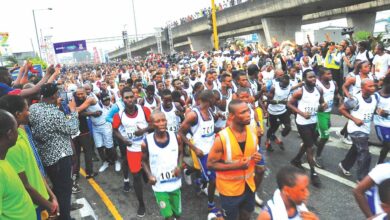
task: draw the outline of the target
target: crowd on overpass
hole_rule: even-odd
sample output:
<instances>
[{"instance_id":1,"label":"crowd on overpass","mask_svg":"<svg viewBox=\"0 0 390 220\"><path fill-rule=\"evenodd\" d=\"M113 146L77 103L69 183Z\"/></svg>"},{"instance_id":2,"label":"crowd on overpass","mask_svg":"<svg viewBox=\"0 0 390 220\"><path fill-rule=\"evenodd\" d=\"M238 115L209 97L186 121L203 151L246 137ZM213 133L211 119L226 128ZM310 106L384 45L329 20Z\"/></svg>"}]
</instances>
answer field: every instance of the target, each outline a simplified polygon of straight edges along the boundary
<instances>
[{"instance_id":1,"label":"crowd on overpass","mask_svg":"<svg viewBox=\"0 0 390 220\"><path fill-rule=\"evenodd\" d=\"M372 219L387 219L390 212L390 163L386 160L390 145L390 51L381 42L367 41L355 42L351 34L349 39L334 43L328 36L326 42L312 43L309 38L303 46L289 41L279 42L274 38L272 47L265 47L260 44L249 46L230 45L219 50L179 53L175 55L151 54L131 60L104 64L81 64L72 66L50 65L41 79L30 73L32 63L10 69L0 66L0 208L0 219L45 219L49 216L70 220L71 195L82 192L79 183L81 170L80 157L84 154L85 176L88 180L104 174L111 165L116 172L122 171L124 193L128 193L133 186L135 196L130 193L129 198L138 201L137 216L144 217L148 207L155 205L154 201L144 201L143 190L153 190L161 215L166 219L186 219L181 210L191 207L182 205L180 188L195 185L198 192L206 194L204 209L211 219L250 219L256 203L264 208L257 219L317 219L321 214L320 206L317 213L308 210L305 203L309 195L309 185L320 188L322 184L317 169L324 169L322 152L327 150L332 113L339 113L349 120L340 133L350 149L338 166L344 175L349 176L355 163L357 186L353 192L358 205L366 217ZM269 158L286 148L282 141L290 134L292 122L296 124L301 141L297 155L289 161L282 161L276 177L278 187L273 193L273 198L264 203L257 194L266 170L265 151L269 152ZM370 171L371 159L368 141L372 132L376 132L382 148L376 166ZM309 169L308 175L301 161L305 155ZM18 76L14 81L9 74L19 68ZM365 192L371 190L371 196L366 197ZM152 186L146 188L145 182ZM216 190L220 196L215 198Z\"/></svg>"},{"instance_id":2,"label":"crowd on overpass","mask_svg":"<svg viewBox=\"0 0 390 220\"><path fill-rule=\"evenodd\" d=\"M177 26L190 22L199 18L212 16L211 15L211 7L207 7L209 8L204 8L189 15L185 17L183 17L178 20L171 22L168 23L168 26L174 27ZM216 11L221 11L227 8L232 7L236 5L240 4L247 1L248 0L224 0L219 3L217 2L215 5Z\"/></svg>"}]
</instances>

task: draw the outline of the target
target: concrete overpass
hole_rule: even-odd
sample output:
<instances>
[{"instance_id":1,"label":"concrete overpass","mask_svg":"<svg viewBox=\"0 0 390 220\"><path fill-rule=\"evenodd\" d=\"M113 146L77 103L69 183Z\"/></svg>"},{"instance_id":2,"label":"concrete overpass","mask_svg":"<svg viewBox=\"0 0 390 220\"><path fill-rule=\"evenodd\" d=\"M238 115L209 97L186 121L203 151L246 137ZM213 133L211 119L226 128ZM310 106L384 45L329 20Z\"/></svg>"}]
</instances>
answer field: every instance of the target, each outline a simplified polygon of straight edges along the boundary
<instances>
[{"instance_id":1,"label":"concrete overpass","mask_svg":"<svg viewBox=\"0 0 390 220\"><path fill-rule=\"evenodd\" d=\"M222 42L226 38L253 33L258 33L265 42L270 46L272 37L276 36L278 40L294 39L296 31L300 30L302 24L312 23L332 19L343 17L347 17L348 25L355 26L355 30L363 30L373 32L376 12L382 10L390 9L390 0L325 0L250 0L246 2L217 12L217 21L219 37ZM208 18L203 17L193 21L173 28L172 32L175 51L208 50L213 47L212 40L212 34ZM133 55L145 55L147 51L157 51L157 46L155 37L149 37L130 45L131 49ZM126 52L125 47L109 53L110 58L126 57ZM163 52L169 52L166 28L162 33L162 40Z\"/></svg>"}]
</instances>

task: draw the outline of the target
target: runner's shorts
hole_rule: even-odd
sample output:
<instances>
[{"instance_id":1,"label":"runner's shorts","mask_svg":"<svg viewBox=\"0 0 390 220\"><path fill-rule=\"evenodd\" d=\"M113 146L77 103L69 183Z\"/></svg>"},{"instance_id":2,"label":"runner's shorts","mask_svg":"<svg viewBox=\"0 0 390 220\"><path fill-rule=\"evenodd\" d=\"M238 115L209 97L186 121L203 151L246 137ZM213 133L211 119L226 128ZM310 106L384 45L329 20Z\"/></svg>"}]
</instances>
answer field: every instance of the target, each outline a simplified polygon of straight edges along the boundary
<instances>
[{"instance_id":1,"label":"runner's shorts","mask_svg":"<svg viewBox=\"0 0 390 220\"><path fill-rule=\"evenodd\" d=\"M113 138L112 127L110 123L105 123L105 124L97 126L93 125L93 128L92 133L96 148L104 147L108 148L112 148L113 146Z\"/></svg>"},{"instance_id":2,"label":"runner's shorts","mask_svg":"<svg viewBox=\"0 0 390 220\"><path fill-rule=\"evenodd\" d=\"M141 170L142 156L142 152L132 152L127 150L127 160L129 168L131 173L137 173Z\"/></svg>"},{"instance_id":3,"label":"runner's shorts","mask_svg":"<svg viewBox=\"0 0 390 220\"><path fill-rule=\"evenodd\" d=\"M207 168L207 164L208 154L201 157L202 158L197 157L198 163L199 164L202 176L202 178L206 180L208 183L208 181L212 181L216 179L216 175L214 170L210 170Z\"/></svg>"},{"instance_id":4,"label":"runner's shorts","mask_svg":"<svg viewBox=\"0 0 390 220\"><path fill-rule=\"evenodd\" d=\"M317 115L317 130L319 133L321 139L329 139L329 133L330 123L331 113L329 112L318 112Z\"/></svg>"},{"instance_id":5,"label":"runner's shorts","mask_svg":"<svg viewBox=\"0 0 390 220\"><path fill-rule=\"evenodd\" d=\"M390 129L389 127L385 127L377 125L375 125L375 129L377 134L378 139L382 142L390 142Z\"/></svg>"},{"instance_id":6,"label":"runner's shorts","mask_svg":"<svg viewBox=\"0 0 390 220\"><path fill-rule=\"evenodd\" d=\"M235 220L237 219L239 214L239 210L242 209L248 212L249 213L253 212L255 207L255 192L252 192L250 188L246 185L245 190L243 194L239 196L228 196L220 195L221 205L223 211L224 217L225 220Z\"/></svg>"},{"instance_id":7,"label":"runner's shorts","mask_svg":"<svg viewBox=\"0 0 390 220\"><path fill-rule=\"evenodd\" d=\"M165 218L172 217L172 216L176 217L180 217L181 213L182 213L181 202L181 191L182 190L178 189L171 192L154 192L158 206L159 206L161 215Z\"/></svg>"}]
</instances>

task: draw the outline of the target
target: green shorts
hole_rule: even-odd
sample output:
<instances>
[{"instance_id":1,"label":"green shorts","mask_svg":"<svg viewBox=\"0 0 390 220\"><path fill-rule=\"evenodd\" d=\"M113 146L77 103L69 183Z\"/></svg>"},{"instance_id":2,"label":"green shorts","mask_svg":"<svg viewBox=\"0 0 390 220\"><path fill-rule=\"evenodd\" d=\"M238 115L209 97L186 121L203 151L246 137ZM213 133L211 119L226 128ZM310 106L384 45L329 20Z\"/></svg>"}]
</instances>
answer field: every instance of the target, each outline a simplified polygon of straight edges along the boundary
<instances>
[{"instance_id":1,"label":"green shorts","mask_svg":"<svg viewBox=\"0 0 390 220\"><path fill-rule=\"evenodd\" d=\"M154 192L158 206L159 206L161 215L165 218L172 217L172 216L176 217L180 217L182 211L181 206L181 191L182 190L178 189L177 190L170 192Z\"/></svg>"},{"instance_id":2,"label":"green shorts","mask_svg":"<svg viewBox=\"0 0 390 220\"><path fill-rule=\"evenodd\" d=\"M317 115L317 130L319 133L321 139L329 139L329 135L330 121L331 113L329 112L318 112Z\"/></svg>"}]
</instances>

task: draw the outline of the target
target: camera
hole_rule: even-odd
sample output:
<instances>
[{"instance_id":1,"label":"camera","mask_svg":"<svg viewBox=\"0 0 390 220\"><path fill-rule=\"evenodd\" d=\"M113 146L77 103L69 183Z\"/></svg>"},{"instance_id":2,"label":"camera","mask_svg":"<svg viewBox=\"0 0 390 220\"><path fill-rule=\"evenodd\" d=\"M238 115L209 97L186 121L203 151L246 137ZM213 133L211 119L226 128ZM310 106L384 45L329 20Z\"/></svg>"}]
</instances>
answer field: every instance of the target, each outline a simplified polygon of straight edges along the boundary
<instances>
[{"instance_id":1,"label":"camera","mask_svg":"<svg viewBox=\"0 0 390 220\"><path fill-rule=\"evenodd\" d=\"M354 33L354 27L346 27L348 28L343 28L341 34L344 35L350 35Z\"/></svg>"}]
</instances>

